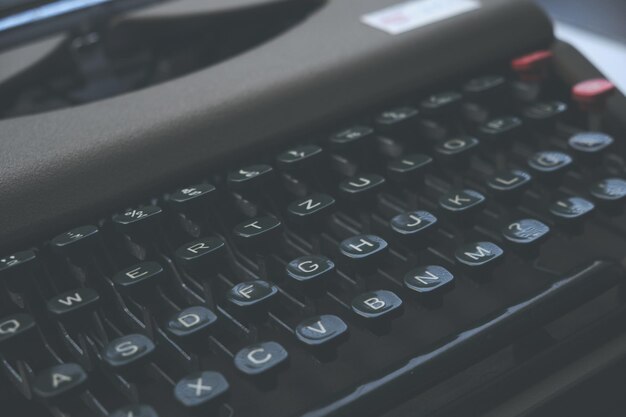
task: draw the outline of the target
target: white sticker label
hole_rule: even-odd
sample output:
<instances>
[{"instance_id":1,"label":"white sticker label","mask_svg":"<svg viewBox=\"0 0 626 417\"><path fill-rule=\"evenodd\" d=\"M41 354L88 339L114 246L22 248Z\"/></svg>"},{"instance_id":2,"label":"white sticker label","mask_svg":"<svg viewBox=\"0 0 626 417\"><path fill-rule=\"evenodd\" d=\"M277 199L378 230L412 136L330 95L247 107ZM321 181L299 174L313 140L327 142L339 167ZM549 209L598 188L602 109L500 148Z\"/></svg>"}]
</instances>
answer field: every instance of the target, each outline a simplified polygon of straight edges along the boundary
<instances>
[{"instance_id":1,"label":"white sticker label","mask_svg":"<svg viewBox=\"0 0 626 417\"><path fill-rule=\"evenodd\" d=\"M393 35L399 34L445 19L473 10L480 8L480 4L478 0L412 0L361 16L361 21L368 25Z\"/></svg>"}]
</instances>

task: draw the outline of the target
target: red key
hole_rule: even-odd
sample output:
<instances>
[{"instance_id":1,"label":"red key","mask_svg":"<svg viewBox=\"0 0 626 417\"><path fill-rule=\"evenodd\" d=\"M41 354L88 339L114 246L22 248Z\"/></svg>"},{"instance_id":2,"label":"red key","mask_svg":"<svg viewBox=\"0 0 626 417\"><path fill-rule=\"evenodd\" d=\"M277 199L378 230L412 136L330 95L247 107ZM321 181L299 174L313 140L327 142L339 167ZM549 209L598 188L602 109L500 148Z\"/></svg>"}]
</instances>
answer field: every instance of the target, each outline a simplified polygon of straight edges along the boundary
<instances>
[{"instance_id":1,"label":"red key","mask_svg":"<svg viewBox=\"0 0 626 417\"><path fill-rule=\"evenodd\" d=\"M573 100L577 101L583 110L588 110L601 109L603 106L606 99L615 89L614 84L607 80L602 78L597 78L595 79L585 80L573 86L572 91L572 96Z\"/></svg>"},{"instance_id":2,"label":"red key","mask_svg":"<svg viewBox=\"0 0 626 417\"><path fill-rule=\"evenodd\" d=\"M539 81L543 79L547 76L549 62L551 61L553 54L550 50L539 50L516 58L511 61L511 68L519 74L520 78L524 81Z\"/></svg>"}]
</instances>

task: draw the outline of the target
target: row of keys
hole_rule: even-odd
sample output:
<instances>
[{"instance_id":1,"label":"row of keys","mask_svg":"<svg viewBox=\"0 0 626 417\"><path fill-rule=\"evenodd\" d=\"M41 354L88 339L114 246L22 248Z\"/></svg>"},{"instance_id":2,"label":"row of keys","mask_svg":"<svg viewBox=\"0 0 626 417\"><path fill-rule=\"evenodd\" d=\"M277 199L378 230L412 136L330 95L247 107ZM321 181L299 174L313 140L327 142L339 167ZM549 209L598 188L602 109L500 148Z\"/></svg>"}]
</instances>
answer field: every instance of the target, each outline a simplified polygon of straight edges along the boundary
<instances>
[{"instance_id":1,"label":"row of keys","mask_svg":"<svg viewBox=\"0 0 626 417\"><path fill-rule=\"evenodd\" d=\"M148 204L118 213L101 227L83 226L58 236L49 243L55 254L68 258L77 281L57 279L43 291L44 308L7 315L0 320L0 343L11 357L26 358L26 352L16 352L25 341L41 338L34 329L53 323L76 337L76 347L90 342L97 362L109 377L124 379L133 386L136 369L151 366L167 376L175 399L186 408L207 412L225 401L229 392L244 391L233 372L253 381L276 374L299 356L298 347L319 357L363 333L379 335L394 318L406 318L413 305L433 311L453 288L467 286L456 274L484 281L509 252L535 258L540 244L553 234L552 220L574 220L593 211L599 202L621 201L626 195L626 182L617 175L598 174L594 166L615 142L605 133L567 131L568 139L543 142L544 135L565 136L557 127L569 110L563 101L545 100L522 104L506 103L509 93L505 77L489 76L470 80L459 93L452 90L431 95L414 106L404 105L383 110L368 123L357 124L330 135L324 143L295 145L274 157L211 177L210 181L184 187ZM98 380L88 361L47 367L35 365L37 397L50 399L83 389L87 379ZM16 271L35 257L35 252L27 251L0 260L0 272L19 294L16 276L32 275ZM155 417L155 410L145 404L118 409L113 415ZM185 369L172 370L167 360L199 354L207 363L185 362ZM518 211L521 194L552 203ZM110 264L104 254L113 241L121 246ZM404 256L407 261L387 276L387 267ZM579 180L574 189L563 186L562 178ZM288 330L287 337L275 334L275 328ZM232 361L213 357L225 353ZM106 330L97 328L104 318ZM499 219L492 224L484 215Z\"/></svg>"}]
</instances>

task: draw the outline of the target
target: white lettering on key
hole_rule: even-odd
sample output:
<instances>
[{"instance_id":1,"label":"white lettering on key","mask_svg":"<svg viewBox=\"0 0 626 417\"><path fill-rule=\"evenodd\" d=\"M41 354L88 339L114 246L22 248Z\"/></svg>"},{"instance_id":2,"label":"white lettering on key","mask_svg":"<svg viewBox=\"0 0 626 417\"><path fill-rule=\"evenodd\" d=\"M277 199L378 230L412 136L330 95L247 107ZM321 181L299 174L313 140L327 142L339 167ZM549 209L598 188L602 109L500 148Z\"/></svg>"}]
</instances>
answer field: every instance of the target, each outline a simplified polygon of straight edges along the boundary
<instances>
[{"instance_id":1,"label":"white lettering on key","mask_svg":"<svg viewBox=\"0 0 626 417\"><path fill-rule=\"evenodd\" d=\"M558 165L559 161L556 157L550 154L542 154L537 160L538 163L544 166L549 167L553 166Z\"/></svg>"},{"instance_id":2,"label":"white lettering on key","mask_svg":"<svg viewBox=\"0 0 626 417\"><path fill-rule=\"evenodd\" d=\"M64 299L58 299L58 302L64 305L69 307L73 305L75 303L79 303L83 301L81 296L78 292L73 295L68 296Z\"/></svg>"},{"instance_id":3,"label":"white lettering on key","mask_svg":"<svg viewBox=\"0 0 626 417\"><path fill-rule=\"evenodd\" d=\"M12 266L20 262L19 261L13 254L11 257L0 259L0 262L3 263L8 266Z\"/></svg>"},{"instance_id":4,"label":"white lettering on key","mask_svg":"<svg viewBox=\"0 0 626 417\"><path fill-rule=\"evenodd\" d=\"M196 254L200 253L198 252L204 249L209 249L210 247L203 242L200 242L188 247L187 246L187 250L195 254Z\"/></svg>"},{"instance_id":5,"label":"white lettering on key","mask_svg":"<svg viewBox=\"0 0 626 417\"><path fill-rule=\"evenodd\" d=\"M306 327L308 329L313 332L315 332L321 334L326 334L327 332L326 328L325 327L321 321L318 321L314 324L316 325L310 325Z\"/></svg>"},{"instance_id":6,"label":"white lettering on key","mask_svg":"<svg viewBox=\"0 0 626 417\"><path fill-rule=\"evenodd\" d=\"M190 197L196 196L202 194L202 191L199 190L195 188L185 188L181 190L182 193L188 196L192 196Z\"/></svg>"},{"instance_id":7,"label":"white lettering on key","mask_svg":"<svg viewBox=\"0 0 626 417\"><path fill-rule=\"evenodd\" d=\"M410 227L414 227L422 223L422 219L412 214L408 217L414 221L414 223L407 223L407 226Z\"/></svg>"},{"instance_id":8,"label":"white lettering on key","mask_svg":"<svg viewBox=\"0 0 626 417\"><path fill-rule=\"evenodd\" d=\"M270 353L267 353L259 358L260 357L257 357L259 353L263 353L266 351L262 348L258 348L253 350L248 353L247 357L249 361L256 365L260 365L266 363L271 360L272 356Z\"/></svg>"},{"instance_id":9,"label":"white lettering on key","mask_svg":"<svg viewBox=\"0 0 626 417\"><path fill-rule=\"evenodd\" d=\"M256 221L254 222L249 224L243 227L251 227L257 229L262 229L262 227L258 226L258 221Z\"/></svg>"},{"instance_id":10,"label":"white lettering on key","mask_svg":"<svg viewBox=\"0 0 626 417\"><path fill-rule=\"evenodd\" d=\"M299 263L297 267L302 271L306 273L308 273L316 271L320 267L318 263L308 260L300 263Z\"/></svg>"},{"instance_id":11,"label":"white lettering on key","mask_svg":"<svg viewBox=\"0 0 626 417\"><path fill-rule=\"evenodd\" d=\"M508 180L498 177L494 180L500 183L509 186L507 185L511 185L517 182L518 181L518 177L514 177Z\"/></svg>"},{"instance_id":12,"label":"white lettering on key","mask_svg":"<svg viewBox=\"0 0 626 417\"><path fill-rule=\"evenodd\" d=\"M349 246L353 249L359 252L363 252L363 251L362 247L366 246L370 247L374 247L374 244L362 238L360 240L361 243L359 244L350 244Z\"/></svg>"},{"instance_id":13,"label":"white lettering on key","mask_svg":"<svg viewBox=\"0 0 626 417\"><path fill-rule=\"evenodd\" d=\"M446 149L453 150L459 149L464 147L466 144L465 140L457 138L458 139L453 139L446 141L443 145Z\"/></svg>"},{"instance_id":14,"label":"white lettering on key","mask_svg":"<svg viewBox=\"0 0 626 417\"><path fill-rule=\"evenodd\" d=\"M367 179L368 178L359 177L357 180L361 182L350 181L349 184L350 185L357 188L362 188L367 186L371 184L371 180Z\"/></svg>"},{"instance_id":15,"label":"white lettering on key","mask_svg":"<svg viewBox=\"0 0 626 417\"><path fill-rule=\"evenodd\" d=\"M239 169L239 174L245 176L246 178L250 178L258 175L261 173L258 171L247 171L243 169Z\"/></svg>"},{"instance_id":16,"label":"white lettering on key","mask_svg":"<svg viewBox=\"0 0 626 417\"><path fill-rule=\"evenodd\" d=\"M201 320L199 316L196 314L191 313L178 317L177 321L182 325L187 328L190 328L198 324Z\"/></svg>"},{"instance_id":17,"label":"white lettering on key","mask_svg":"<svg viewBox=\"0 0 626 417\"><path fill-rule=\"evenodd\" d=\"M126 272L125 275L134 280L142 277L148 274L148 272L146 271L142 271L142 267L138 267L136 268Z\"/></svg>"},{"instance_id":18,"label":"white lettering on key","mask_svg":"<svg viewBox=\"0 0 626 417\"><path fill-rule=\"evenodd\" d=\"M238 290L238 293L242 296L247 299L249 299L251 298L250 293L251 295L254 291L254 287L253 285L249 285L244 287L243 287Z\"/></svg>"},{"instance_id":19,"label":"white lettering on key","mask_svg":"<svg viewBox=\"0 0 626 417\"><path fill-rule=\"evenodd\" d=\"M455 195L454 198L448 198L448 201L458 206L462 206L464 202L470 202L471 200L467 198L464 198L459 195Z\"/></svg>"},{"instance_id":20,"label":"white lettering on key","mask_svg":"<svg viewBox=\"0 0 626 417\"><path fill-rule=\"evenodd\" d=\"M63 383L71 382L73 380L70 376L58 373L54 373L52 376L52 384L53 388L57 388Z\"/></svg>"},{"instance_id":21,"label":"white lettering on key","mask_svg":"<svg viewBox=\"0 0 626 417\"><path fill-rule=\"evenodd\" d=\"M364 301L364 305L365 304L369 307L374 310L379 310L385 307L386 306L385 302L376 297L372 297Z\"/></svg>"},{"instance_id":22,"label":"white lettering on key","mask_svg":"<svg viewBox=\"0 0 626 417\"><path fill-rule=\"evenodd\" d=\"M429 285L431 280L432 281L438 281L440 278L434 274L430 271L426 270L428 271L425 271L425 275L415 275L414 278L415 279L424 285Z\"/></svg>"},{"instance_id":23,"label":"white lettering on key","mask_svg":"<svg viewBox=\"0 0 626 417\"><path fill-rule=\"evenodd\" d=\"M0 324L0 334L12 334L16 332L21 326L21 325L18 320L13 319L4 322Z\"/></svg>"},{"instance_id":24,"label":"white lettering on key","mask_svg":"<svg viewBox=\"0 0 626 417\"><path fill-rule=\"evenodd\" d=\"M203 395L204 391L208 392L212 391L212 387L207 385L204 385L203 382L202 378L198 378L195 384L187 384L188 388L194 389L194 390L196 397Z\"/></svg>"},{"instance_id":25,"label":"white lettering on key","mask_svg":"<svg viewBox=\"0 0 626 417\"><path fill-rule=\"evenodd\" d=\"M310 211L311 210L321 205L321 202L313 203L313 199L309 199L297 205L300 206L306 206L306 209Z\"/></svg>"},{"instance_id":26,"label":"white lettering on key","mask_svg":"<svg viewBox=\"0 0 626 417\"><path fill-rule=\"evenodd\" d=\"M135 354L139 351L139 347L136 345L131 341L125 341L115 346L115 351L119 353L122 357L127 357L131 356Z\"/></svg>"},{"instance_id":27,"label":"white lettering on key","mask_svg":"<svg viewBox=\"0 0 626 417\"><path fill-rule=\"evenodd\" d=\"M480 246L476 246L476 252L465 252L464 254L474 260L478 260L486 256L491 255L490 251Z\"/></svg>"}]
</instances>

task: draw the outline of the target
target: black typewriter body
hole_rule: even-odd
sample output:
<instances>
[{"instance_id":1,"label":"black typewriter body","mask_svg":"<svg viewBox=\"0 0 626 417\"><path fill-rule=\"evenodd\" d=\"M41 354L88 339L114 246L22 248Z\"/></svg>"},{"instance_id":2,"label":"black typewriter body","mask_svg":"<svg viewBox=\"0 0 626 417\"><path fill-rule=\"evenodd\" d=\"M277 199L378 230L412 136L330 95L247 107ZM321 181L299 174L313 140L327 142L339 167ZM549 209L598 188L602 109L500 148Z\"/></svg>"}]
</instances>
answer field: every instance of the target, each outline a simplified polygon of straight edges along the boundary
<instances>
[{"instance_id":1,"label":"black typewriter body","mask_svg":"<svg viewBox=\"0 0 626 417\"><path fill-rule=\"evenodd\" d=\"M601 75L575 48L554 39L550 22L531 1L452 0L468 9L395 35L364 23L364 16L398 4L393 0L204 2L179 0L125 10L98 24L118 65L104 76L122 80L112 88L89 70L82 83L63 79L70 35L56 35L21 53L31 75L52 68L47 86L0 69L0 86L6 94L0 104L0 404L6 417L305 416L618 416L624 409L626 352L624 280L626 276L626 98L608 88ZM177 30L200 31L205 23L215 30L178 56ZM229 35L237 38L236 47L200 57L202 51ZM159 44L134 61L124 53L151 42ZM538 71L521 74L518 65L546 56ZM587 90L571 90L591 78L602 91L590 98ZM104 56L101 51L75 61L84 70ZM71 86L71 94L48 95L59 84ZM144 62L171 70L144 72ZM281 25L263 25L279 15Z\"/></svg>"}]
</instances>

